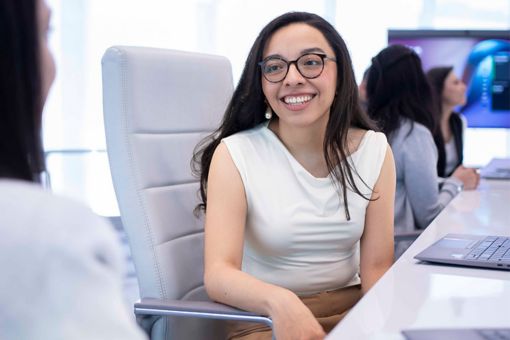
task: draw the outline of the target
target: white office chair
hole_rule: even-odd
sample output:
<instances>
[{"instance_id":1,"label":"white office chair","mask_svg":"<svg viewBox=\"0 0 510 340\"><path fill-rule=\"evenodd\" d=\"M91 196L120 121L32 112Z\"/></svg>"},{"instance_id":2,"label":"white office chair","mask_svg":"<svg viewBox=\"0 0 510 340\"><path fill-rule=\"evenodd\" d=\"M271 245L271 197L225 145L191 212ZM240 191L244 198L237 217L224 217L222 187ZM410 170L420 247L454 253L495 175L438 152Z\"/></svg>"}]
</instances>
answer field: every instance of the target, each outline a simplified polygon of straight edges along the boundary
<instances>
[{"instance_id":1,"label":"white office chair","mask_svg":"<svg viewBox=\"0 0 510 340\"><path fill-rule=\"evenodd\" d=\"M203 222L194 216L193 209L198 202L198 180L191 175L190 163L194 146L217 127L233 90L230 62L225 57L160 49L133 47L112 47L107 50L102 58L103 76L103 101L107 148L112 176L123 224L128 237L140 287L141 302L135 304L135 313L140 323L153 339L221 339L224 335L224 324L212 319L225 319L261 322L271 326L271 319L209 301L203 287Z\"/></svg>"}]
</instances>

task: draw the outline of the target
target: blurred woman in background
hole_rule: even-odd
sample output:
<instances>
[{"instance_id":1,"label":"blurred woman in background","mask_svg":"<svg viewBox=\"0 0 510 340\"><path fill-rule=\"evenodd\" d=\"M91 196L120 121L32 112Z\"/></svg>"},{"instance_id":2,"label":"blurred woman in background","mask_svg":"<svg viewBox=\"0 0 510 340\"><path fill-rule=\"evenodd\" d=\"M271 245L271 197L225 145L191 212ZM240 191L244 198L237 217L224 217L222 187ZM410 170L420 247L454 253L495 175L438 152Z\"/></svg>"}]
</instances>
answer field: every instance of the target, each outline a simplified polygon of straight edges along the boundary
<instances>
[{"instance_id":1,"label":"blurred woman in background","mask_svg":"<svg viewBox=\"0 0 510 340\"><path fill-rule=\"evenodd\" d=\"M465 174L461 169L454 172L452 176L446 179L439 190L436 169L438 155L433 136L436 128L435 109L432 90L423 71L420 58L413 50L401 45L393 45L384 49L372 59L367 83L368 113L386 135L393 151L395 160L397 181L396 187L394 227L396 233L404 233L418 229L426 228L430 223L462 188ZM396 256L402 253L409 244L402 243L396 250Z\"/></svg>"},{"instance_id":2,"label":"blurred woman in background","mask_svg":"<svg viewBox=\"0 0 510 340\"><path fill-rule=\"evenodd\" d=\"M438 159L437 168L438 176L443 177L448 177L459 167L463 167L463 157L464 133L467 127L467 123L464 117L459 113L454 111L456 107L464 105L466 101L466 86L463 81L459 79L453 71L453 67L436 67L431 69L427 72L427 76L434 91L437 103L437 107L439 128L436 132L435 140L438 151ZM470 169L471 175L466 177L467 180L464 184L464 189L475 189L479 182L480 177L475 169Z\"/></svg>"}]
</instances>

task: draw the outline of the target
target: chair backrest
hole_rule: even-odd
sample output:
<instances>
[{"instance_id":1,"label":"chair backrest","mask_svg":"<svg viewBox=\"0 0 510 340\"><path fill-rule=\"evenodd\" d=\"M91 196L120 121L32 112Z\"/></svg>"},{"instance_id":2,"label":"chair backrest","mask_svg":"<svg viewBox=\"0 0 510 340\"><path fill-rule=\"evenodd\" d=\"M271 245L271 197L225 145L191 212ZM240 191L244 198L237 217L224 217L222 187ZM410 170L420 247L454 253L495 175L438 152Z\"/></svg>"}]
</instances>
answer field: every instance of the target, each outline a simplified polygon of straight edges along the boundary
<instances>
[{"instance_id":1,"label":"chair backrest","mask_svg":"<svg viewBox=\"0 0 510 340\"><path fill-rule=\"evenodd\" d=\"M207 299L203 286L203 221L195 217L193 210L198 202L198 179L192 176L190 164L193 150L199 141L218 127L233 90L231 64L225 57L179 51L150 48L117 46L107 49L102 60L103 84L103 101L106 139L111 172L123 224L128 237L139 283L141 297L195 300ZM194 331L200 333L204 320L172 322L163 319L157 321L152 330L152 339L184 338L178 335L183 332L191 339Z\"/></svg>"}]
</instances>

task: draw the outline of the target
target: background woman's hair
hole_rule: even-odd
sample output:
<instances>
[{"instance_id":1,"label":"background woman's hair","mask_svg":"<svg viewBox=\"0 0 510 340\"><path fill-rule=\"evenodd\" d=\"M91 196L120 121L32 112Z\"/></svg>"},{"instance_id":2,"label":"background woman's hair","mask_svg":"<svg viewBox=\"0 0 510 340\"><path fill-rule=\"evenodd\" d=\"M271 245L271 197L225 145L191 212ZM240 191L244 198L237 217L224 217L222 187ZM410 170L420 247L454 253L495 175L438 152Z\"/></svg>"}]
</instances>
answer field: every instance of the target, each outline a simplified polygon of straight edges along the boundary
<instances>
[{"instance_id":1,"label":"background woman's hair","mask_svg":"<svg viewBox=\"0 0 510 340\"><path fill-rule=\"evenodd\" d=\"M0 178L12 178L30 181L39 181L39 173L44 170L44 160L41 137L41 116L42 108L40 63L39 54L39 39L37 13L37 2L33 0L1 0L0 5L0 150Z\"/></svg>"},{"instance_id":2,"label":"background woman's hair","mask_svg":"<svg viewBox=\"0 0 510 340\"><path fill-rule=\"evenodd\" d=\"M434 94L438 124L440 124L443 112L442 111L442 96L444 89L446 79L453 70L453 66L446 66L444 67L434 67L429 70L426 75L432 88ZM438 151L438 157L437 168L438 176L445 177L450 175L445 172L446 162L446 155L445 144L441 129L437 128L434 136L434 140ZM451 116L449 120L460 121L454 125L463 125L458 116ZM462 158L462 155L457 155L461 158Z\"/></svg>"},{"instance_id":3,"label":"background woman's hair","mask_svg":"<svg viewBox=\"0 0 510 340\"><path fill-rule=\"evenodd\" d=\"M324 149L326 164L343 199L347 218L349 218L346 193L348 184L353 191L364 197L372 192L362 194L355 184L351 167L347 162L343 162L347 157L347 132L350 127L357 127L365 129L375 129L375 125L361 109L358 100L358 91L350 57L345 43L334 27L318 15L304 12L291 12L282 15L273 20L262 30L252 46L247 59L239 82L227 107L221 124L214 134L200 143L195 150L192 165L195 174L200 177L200 190L202 201L197 208L205 210L207 203L207 196L206 191L209 168L214 151L222 139L238 132L253 128L265 120L264 115L266 104L262 88L262 79L261 70L258 64L262 59L265 46L274 32L281 28L294 23L301 23L309 25L320 31L333 49L337 60L337 76L336 95L331 107L330 115L325 134ZM278 119L275 114L272 119Z\"/></svg>"},{"instance_id":4,"label":"background woman's hair","mask_svg":"<svg viewBox=\"0 0 510 340\"><path fill-rule=\"evenodd\" d=\"M367 82L368 112L371 118L375 120L382 131L390 138L393 132L399 128L402 118L408 118L412 122L420 123L429 129L434 136L437 128L437 117L432 90L424 74L419 56L410 48L400 45L391 45L380 52L372 60Z\"/></svg>"},{"instance_id":5,"label":"background woman's hair","mask_svg":"<svg viewBox=\"0 0 510 340\"><path fill-rule=\"evenodd\" d=\"M444 67L435 67L430 69L426 74L426 75L435 94L438 101L439 105L441 105L442 98L442 94L444 89L445 81L448 76L453 70L453 66L448 66Z\"/></svg>"}]
</instances>

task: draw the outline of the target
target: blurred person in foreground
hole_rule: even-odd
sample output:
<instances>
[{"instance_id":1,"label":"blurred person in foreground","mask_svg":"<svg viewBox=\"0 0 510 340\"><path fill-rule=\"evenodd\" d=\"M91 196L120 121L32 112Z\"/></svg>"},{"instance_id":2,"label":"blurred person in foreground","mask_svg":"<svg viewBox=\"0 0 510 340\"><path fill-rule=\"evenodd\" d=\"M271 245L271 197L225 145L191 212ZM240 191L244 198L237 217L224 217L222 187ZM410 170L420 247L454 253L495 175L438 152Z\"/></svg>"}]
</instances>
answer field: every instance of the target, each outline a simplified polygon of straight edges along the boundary
<instances>
[{"instance_id":1,"label":"blurred person in foreground","mask_svg":"<svg viewBox=\"0 0 510 340\"><path fill-rule=\"evenodd\" d=\"M0 267L2 274L0 281L0 339L63 339L120 339L139 340L146 339L129 314L122 295L123 260L117 238L112 227L81 204L56 196L40 187L40 176L45 169L41 135L42 110L50 87L55 77L55 64L48 46L47 36L51 13L44 0L1 0L0 5L0 239Z\"/></svg>"}]
</instances>

